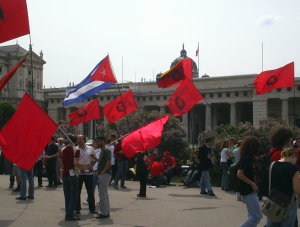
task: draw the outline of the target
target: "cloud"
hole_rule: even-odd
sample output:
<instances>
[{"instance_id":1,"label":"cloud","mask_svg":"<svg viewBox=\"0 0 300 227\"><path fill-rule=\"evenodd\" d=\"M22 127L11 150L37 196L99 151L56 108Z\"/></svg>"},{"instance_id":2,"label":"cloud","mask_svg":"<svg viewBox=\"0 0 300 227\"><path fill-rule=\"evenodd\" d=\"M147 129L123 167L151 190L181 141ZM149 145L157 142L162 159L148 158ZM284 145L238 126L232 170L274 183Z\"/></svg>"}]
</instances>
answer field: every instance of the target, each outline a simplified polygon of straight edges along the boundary
<instances>
[{"instance_id":1,"label":"cloud","mask_svg":"<svg viewBox=\"0 0 300 227\"><path fill-rule=\"evenodd\" d=\"M279 20L280 18L274 15L266 15L257 20L257 24L260 26L272 26L276 24Z\"/></svg>"}]
</instances>

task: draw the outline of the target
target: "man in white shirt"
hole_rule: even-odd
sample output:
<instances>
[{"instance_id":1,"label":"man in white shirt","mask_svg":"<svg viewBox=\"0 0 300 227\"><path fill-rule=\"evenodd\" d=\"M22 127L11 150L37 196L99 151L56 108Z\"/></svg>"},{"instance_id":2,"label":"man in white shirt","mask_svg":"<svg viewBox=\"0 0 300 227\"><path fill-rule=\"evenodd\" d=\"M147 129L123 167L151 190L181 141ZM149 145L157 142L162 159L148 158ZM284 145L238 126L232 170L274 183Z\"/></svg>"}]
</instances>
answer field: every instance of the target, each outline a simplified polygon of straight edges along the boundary
<instances>
[{"instance_id":1,"label":"man in white shirt","mask_svg":"<svg viewBox=\"0 0 300 227\"><path fill-rule=\"evenodd\" d=\"M78 146L77 149L80 150L80 157L79 162L80 166L79 171L80 169L79 178L79 183L78 198L76 208L76 214L80 214L81 204L81 200L80 196L83 183L84 181L88 196L89 210L90 213L94 214L96 213L95 206L95 201L93 189L93 168L96 159L95 154L93 147L89 146L86 145L86 137L83 135L78 135L77 138L77 142Z\"/></svg>"}]
</instances>

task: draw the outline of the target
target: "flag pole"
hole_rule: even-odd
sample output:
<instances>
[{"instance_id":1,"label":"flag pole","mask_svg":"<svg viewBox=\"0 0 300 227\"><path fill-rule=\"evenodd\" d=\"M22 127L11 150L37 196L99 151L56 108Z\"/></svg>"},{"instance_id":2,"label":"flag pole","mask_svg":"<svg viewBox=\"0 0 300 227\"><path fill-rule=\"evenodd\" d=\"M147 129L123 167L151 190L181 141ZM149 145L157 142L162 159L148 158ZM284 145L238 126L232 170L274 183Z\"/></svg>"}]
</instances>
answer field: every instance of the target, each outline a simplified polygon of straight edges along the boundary
<instances>
[{"instance_id":1,"label":"flag pole","mask_svg":"<svg viewBox=\"0 0 300 227\"><path fill-rule=\"evenodd\" d=\"M34 88L33 90L34 85L33 76L33 56L32 45L31 38L31 34L29 34L30 43L29 47L30 51L30 57L31 73L31 85L30 90L31 96L34 100L34 94L33 92Z\"/></svg>"},{"instance_id":2,"label":"flag pole","mask_svg":"<svg viewBox=\"0 0 300 227\"><path fill-rule=\"evenodd\" d=\"M198 58L198 77L200 77L199 63L199 41L198 43L198 49L197 47L198 54L197 52Z\"/></svg>"},{"instance_id":3,"label":"flag pole","mask_svg":"<svg viewBox=\"0 0 300 227\"><path fill-rule=\"evenodd\" d=\"M264 52L263 41L262 43L262 70L263 72L264 64Z\"/></svg>"},{"instance_id":4,"label":"flag pole","mask_svg":"<svg viewBox=\"0 0 300 227\"><path fill-rule=\"evenodd\" d=\"M296 90L296 86L293 87L294 92L293 103L293 104L294 117L293 128L295 132L296 122L296 103L295 105L296 101L296 96L295 92Z\"/></svg>"},{"instance_id":5,"label":"flag pole","mask_svg":"<svg viewBox=\"0 0 300 227\"><path fill-rule=\"evenodd\" d=\"M59 127L58 127L61 132L63 133L73 146L75 146L75 145L66 133L61 127L60 125Z\"/></svg>"}]
</instances>

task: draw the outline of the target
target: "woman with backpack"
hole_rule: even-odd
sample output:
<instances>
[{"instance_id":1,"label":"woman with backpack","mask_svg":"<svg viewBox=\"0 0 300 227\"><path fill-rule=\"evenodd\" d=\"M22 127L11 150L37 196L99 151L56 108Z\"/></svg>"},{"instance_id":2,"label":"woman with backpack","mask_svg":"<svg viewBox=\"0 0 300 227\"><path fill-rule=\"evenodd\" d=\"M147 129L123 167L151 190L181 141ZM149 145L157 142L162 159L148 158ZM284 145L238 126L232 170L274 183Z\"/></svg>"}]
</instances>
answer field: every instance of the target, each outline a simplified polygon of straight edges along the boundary
<instances>
[{"instance_id":1,"label":"woman with backpack","mask_svg":"<svg viewBox=\"0 0 300 227\"><path fill-rule=\"evenodd\" d=\"M262 216L261 206L259 202L258 193L258 187L255 180L256 178L254 168L255 170L255 162L262 147L258 139L252 136L249 136L244 139L240 148L240 160L237 175L239 179L239 191L242 197L244 202L245 202L248 213L248 219L240 227L253 227L258 225Z\"/></svg>"}]
</instances>

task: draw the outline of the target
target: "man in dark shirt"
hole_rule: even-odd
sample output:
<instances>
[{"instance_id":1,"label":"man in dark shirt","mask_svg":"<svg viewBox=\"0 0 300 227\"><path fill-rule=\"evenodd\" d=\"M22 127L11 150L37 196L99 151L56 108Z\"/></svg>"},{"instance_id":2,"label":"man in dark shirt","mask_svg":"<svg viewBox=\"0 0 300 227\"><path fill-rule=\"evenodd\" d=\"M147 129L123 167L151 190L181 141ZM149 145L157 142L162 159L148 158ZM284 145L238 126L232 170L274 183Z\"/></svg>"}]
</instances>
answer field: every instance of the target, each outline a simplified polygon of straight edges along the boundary
<instances>
[{"instance_id":1,"label":"man in dark shirt","mask_svg":"<svg viewBox=\"0 0 300 227\"><path fill-rule=\"evenodd\" d=\"M46 162L46 166L48 177L49 184L45 187L52 187L56 188L57 186L57 180L56 169L56 165L58 154L59 148L55 143L55 138L53 137L51 137L51 139L45 150L46 155L45 158Z\"/></svg>"},{"instance_id":2,"label":"man in dark shirt","mask_svg":"<svg viewBox=\"0 0 300 227\"><path fill-rule=\"evenodd\" d=\"M213 165L211 161L212 156L211 155L211 149L210 147L212 146L213 140L212 138L206 138L204 143L203 145L199 147L198 154L199 166L199 170L202 171L200 182L200 194L207 194L210 196L215 196L215 195L212 189L210 180L209 171L209 170L212 166Z\"/></svg>"},{"instance_id":3,"label":"man in dark shirt","mask_svg":"<svg viewBox=\"0 0 300 227\"><path fill-rule=\"evenodd\" d=\"M99 218L101 219L110 217L110 208L108 192L109 183L111 178L111 151L106 148L105 147L105 138L103 137L99 137L95 139L96 145L96 146L101 148L101 152L99 156L97 172L98 172L99 192L99 197L101 202L100 205L100 214L95 218Z\"/></svg>"}]
</instances>

